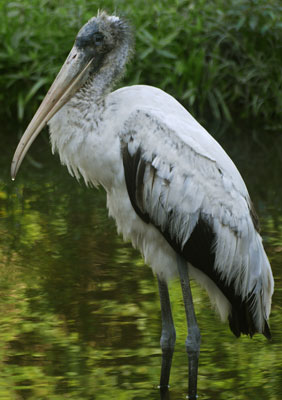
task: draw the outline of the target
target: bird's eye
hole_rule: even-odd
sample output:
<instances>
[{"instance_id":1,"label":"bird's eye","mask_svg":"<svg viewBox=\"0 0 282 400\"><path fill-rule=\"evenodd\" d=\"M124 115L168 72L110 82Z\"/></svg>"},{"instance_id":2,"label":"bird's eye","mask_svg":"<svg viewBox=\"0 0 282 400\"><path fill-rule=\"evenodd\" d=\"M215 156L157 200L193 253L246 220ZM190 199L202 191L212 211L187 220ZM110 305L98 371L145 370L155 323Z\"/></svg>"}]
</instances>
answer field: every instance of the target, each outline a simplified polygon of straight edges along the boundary
<instances>
[{"instance_id":1,"label":"bird's eye","mask_svg":"<svg viewBox=\"0 0 282 400\"><path fill-rule=\"evenodd\" d=\"M103 41L104 37L104 35L102 33L98 32L97 31L94 35L94 41L95 45L101 45Z\"/></svg>"}]
</instances>

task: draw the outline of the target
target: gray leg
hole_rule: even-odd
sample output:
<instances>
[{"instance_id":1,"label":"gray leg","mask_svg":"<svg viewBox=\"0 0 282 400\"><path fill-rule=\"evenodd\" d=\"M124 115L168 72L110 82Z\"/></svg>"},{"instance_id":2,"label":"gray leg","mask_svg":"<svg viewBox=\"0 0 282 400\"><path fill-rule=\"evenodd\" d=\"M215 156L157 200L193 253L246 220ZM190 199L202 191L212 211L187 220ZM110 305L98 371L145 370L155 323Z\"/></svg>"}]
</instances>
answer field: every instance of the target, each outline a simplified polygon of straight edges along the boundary
<instances>
[{"instance_id":1,"label":"gray leg","mask_svg":"<svg viewBox=\"0 0 282 400\"><path fill-rule=\"evenodd\" d=\"M166 391L169 386L169 379L172 360L176 335L172 316L169 295L167 284L158 277L158 281L160 298L161 307L162 327L162 332L160 342L161 347L162 351L162 364L160 382L160 387L159 385L161 391Z\"/></svg>"},{"instance_id":2,"label":"gray leg","mask_svg":"<svg viewBox=\"0 0 282 400\"><path fill-rule=\"evenodd\" d=\"M197 397L197 382L198 366L198 362L200 347L200 343L201 339L199 327L198 327L194 310L193 302L189 279L188 272L187 262L179 255L177 255L177 262L178 270L180 278L182 290L187 323L188 333L185 344L188 356L189 370L189 375L188 398L191 400L195 400Z\"/></svg>"}]
</instances>

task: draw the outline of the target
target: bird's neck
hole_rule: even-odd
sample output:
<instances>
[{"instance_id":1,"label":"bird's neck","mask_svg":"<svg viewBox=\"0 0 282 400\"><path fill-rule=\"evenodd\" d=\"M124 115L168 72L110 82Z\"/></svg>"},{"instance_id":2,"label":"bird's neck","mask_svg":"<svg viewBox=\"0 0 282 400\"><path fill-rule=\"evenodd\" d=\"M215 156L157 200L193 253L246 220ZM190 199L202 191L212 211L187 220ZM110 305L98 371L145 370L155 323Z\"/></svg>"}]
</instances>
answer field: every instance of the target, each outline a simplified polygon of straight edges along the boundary
<instances>
[{"instance_id":1,"label":"bird's neck","mask_svg":"<svg viewBox=\"0 0 282 400\"><path fill-rule=\"evenodd\" d=\"M117 82L122 76L125 70L125 67L130 55L132 46L131 45L130 39L123 41L120 45L108 54L105 58L102 66L96 74L77 92L75 101L78 100L84 103L87 108L87 104L99 103L112 91L114 86Z\"/></svg>"},{"instance_id":2,"label":"bird's neck","mask_svg":"<svg viewBox=\"0 0 282 400\"><path fill-rule=\"evenodd\" d=\"M104 164L98 163L101 159L107 162L107 158L105 154L112 155L111 151L105 152L105 138L103 113L106 111L104 101L116 82L121 76L123 72L131 50L130 43L124 42L121 46L114 51L104 60L104 64L96 75L85 85L73 97L49 122L51 143L53 152L58 151L62 164L66 165L71 174L79 178L80 175L84 176L85 182L100 183L107 187L108 178L107 173L111 168L105 168ZM115 140L114 135L107 139L111 141ZM114 143L110 143L112 147Z\"/></svg>"}]
</instances>

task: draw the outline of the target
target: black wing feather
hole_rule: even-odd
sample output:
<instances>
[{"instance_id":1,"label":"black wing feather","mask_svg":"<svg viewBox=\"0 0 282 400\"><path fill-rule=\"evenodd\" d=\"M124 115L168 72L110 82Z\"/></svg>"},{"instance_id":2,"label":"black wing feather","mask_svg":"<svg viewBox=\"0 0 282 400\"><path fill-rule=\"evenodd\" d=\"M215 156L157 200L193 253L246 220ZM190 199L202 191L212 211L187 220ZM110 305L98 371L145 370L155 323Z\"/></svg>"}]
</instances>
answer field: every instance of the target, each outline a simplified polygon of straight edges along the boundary
<instances>
[{"instance_id":1,"label":"black wing feather","mask_svg":"<svg viewBox=\"0 0 282 400\"><path fill-rule=\"evenodd\" d=\"M184 259L203 272L215 283L231 304L232 308L229 318L229 322L230 328L235 336L239 337L241 333L253 336L257 330L254 323L254 319L251 307L253 300L252 294L247 299L243 299L235 293L235 288L233 282L227 283L225 279L221 277L218 271L214 268L215 256L213 249L216 238L212 228L206 219L200 214L197 224L183 247L171 234L170 221L176 216L176 210L170 210L167 214L166 223L159 226L153 216L149 214L145 208L143 199L144 181L146 167L149 163L150 170L153 174L152 185L154 185L155 177L158 173L155 167L150 164L142 155L142 151L140 146L135 153L131 154L126 143L123 143L122 153L126 185L130 200L133 207L138 216L146 223L151 223L160 231L170 245L178 254L182 255ZM268 338L272 337L266 320L263 334ZM168 180L164 184L169 185Z\"/></svg>"}]
</instances>

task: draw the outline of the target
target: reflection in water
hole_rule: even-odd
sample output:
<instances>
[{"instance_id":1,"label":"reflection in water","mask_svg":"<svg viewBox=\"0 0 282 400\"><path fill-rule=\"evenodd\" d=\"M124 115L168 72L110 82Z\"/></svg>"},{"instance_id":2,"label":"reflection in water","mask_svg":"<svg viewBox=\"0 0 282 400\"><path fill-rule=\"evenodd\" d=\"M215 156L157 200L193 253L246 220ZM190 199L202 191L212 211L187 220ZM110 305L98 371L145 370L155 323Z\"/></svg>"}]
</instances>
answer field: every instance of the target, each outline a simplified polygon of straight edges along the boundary
<instances>
[{"instance_id":1,"label":"reflection in water","mask_svg":"<svg viewBox=\"0 0 282 400\"><path fill-rule=\"evenodd\" d=\"M143 399L161 399L157 387L160 373L161 355L159 340L161 325L157 285L150 269L144 266L139 254L117 236L113 221L108 219L103 191L94 191L76 183L49 153L40 141L33 149L36 158L41 159L45 168L37 169L26 161L15 184L9 181L8 170L13 147L1 161L2 181L0 193L1 213L0 233L1 237L0 284L0 399ZM273 155L266 161L264 152L256 153L247 147L240 155L232 155L240 167L261 217L263 238L274 270L276 285L271 323L273 340L269 343L262 337L236 339L214 313L204 292L193 284L194 302L202 335L199 375L199 393L201 399L279 399L282 392L282 312L282 290L280 265L282 260L282 227L280 165L275 168ZM162 399L171 400L185 398L187 383L187 356L185 350L186 326L179 282L171 284L171 297L177 335L177 339L171 374L171 388Z\"/></svg>"}]
</instances>

